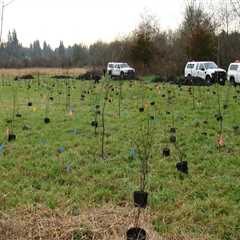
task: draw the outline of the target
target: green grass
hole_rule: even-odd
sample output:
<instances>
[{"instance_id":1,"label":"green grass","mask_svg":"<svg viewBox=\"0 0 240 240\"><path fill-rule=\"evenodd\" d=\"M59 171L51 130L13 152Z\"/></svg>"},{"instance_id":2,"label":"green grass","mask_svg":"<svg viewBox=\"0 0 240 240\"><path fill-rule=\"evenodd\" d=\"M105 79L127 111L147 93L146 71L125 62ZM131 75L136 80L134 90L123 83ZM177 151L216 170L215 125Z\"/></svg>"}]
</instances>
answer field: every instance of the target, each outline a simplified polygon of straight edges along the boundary
<instances>
[{"instance_id":1,"label":"green grass","mask_svg":"<svg viewBox=\"0 0 240 240\"><path fill-rule=\"evenodd\" d=\"M40 203L50 208L70 208L73 212L80 208L97 207L110 202L118 205L124 202L132 203L132 192L139 189L139 156L135 159L129 159L130 149L135 147L133 143L139 136L140 127L146 124L150 116L155 116L155 120L151 120L151 126L155 128L154 143L151 157L147 188L149 195L149 207L154 216L152 221L157 231L162 235L172 235L176 234L192 236L206 235L210 239L240 239L240 183L239 178L240 156L240 134L234 132L232 126L240 125L239 118L240 114L238 89L230 86L194 87L195 101L196 106L193 110L193 101L187 87L182 87L181 92L178 86L151 84L148 77L145 84L124 82L122 88L121 117L118 116L118 94L119 81L110 81L115 91L110 91L111 104L107 101L105 118L106 118L105 158L101 159L101 120L95 137L91 123L94 119L95 105L103 105L106 80L95 87L91 81L70 81L71 91L71 107L75 112L72 118L66 110L66 90L65 81L56 81L42 77L40 87L35 80L31 82L31 89L27 89L27 84L23 81L14 82L10 79L5 79L5 84L0 86L0 143L4 144L4 149L0 156L0 211L7 211L16 207ZM182 176L176 170L176 164L179 160L179 154L174 145L169 143L169 129L174 125L177 130L177 145L189 163L189 176ZM224 110L223 132L226 146L219 150L216 143L219 129L219 123L214 116L218 111L218 97L212 91L219 91L221 106L227 102L228 108ZM13 99L14 91L17 99L16 110L22 114L22 118L15 118L14 131L17 137L16 141L8 143L6 136L6 129L12 127L6 120L12 119ZM48 95L52 96L55 101L49 101L49 112L50 124L43 123ZM171 149L171 156L167 158L162 157L162 149L167 146ZM84 101L80 100L82 92L91 90ZM138 112L143 103L147 103L144 113ZM62 145L66 151L60 154L56 151ZM23 125L29 126L30 130L22 130ZM29 101L34 102L32 107L26 106ZM172 98L168 102L168 90ZM232 96L238 96L238 100L234 100ZM71 171L67 171L67 166L71 166ZM149 105L154 100L155 106ZM167 115L168 110L171 114ZM207 120L208 124L203 123Z\"/></svg>"}]
</instances>

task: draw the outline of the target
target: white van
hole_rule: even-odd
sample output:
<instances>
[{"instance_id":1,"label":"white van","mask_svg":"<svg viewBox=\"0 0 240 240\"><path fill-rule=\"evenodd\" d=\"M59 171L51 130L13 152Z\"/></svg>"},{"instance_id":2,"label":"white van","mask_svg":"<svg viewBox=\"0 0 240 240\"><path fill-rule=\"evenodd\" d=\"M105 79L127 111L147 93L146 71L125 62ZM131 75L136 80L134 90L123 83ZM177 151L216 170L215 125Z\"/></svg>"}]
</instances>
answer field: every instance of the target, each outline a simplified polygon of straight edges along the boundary
<instances>
[{"instance_id":1,"label":"white van","mask_svg":"<svg viewBox=\"0 0 240 240\"><path fill-rule=\"evenodd\" d=\"M194 82L195 79L205 80L204 81L209 84L216 83L223 85L225 84L226 76L226 72L225 70L218 67L215 62L209 61L203 61L197 62L193 61L195 62L188 62L186 65L184 74L186 81L190 81Z\"/></svg>"},{"instance_id":2,"label":"white van","mask_svg":"<svg viewBox=\"0 0 240 240\"><path fill-rule=\"evenodd\" d=\"M239 84L240 82L240 62L238 61L234 62L236 63L231 63L229 66L227 76L228 81L229 81L234 85Z\"/></svg>"},{"instance_id":3,"label":"white van","mask_svg":"<svg viewBox=\"0 0 240 240\"><path fill-rule=\"evenodd\" d=\"M112 78L116 77L120 77L120 79L131 78L132 80L135 76L135 69L130 67L127 63L115 63L111 62L113 63L108 63L107 68L107 72L111 77Z\"/></svg>"}]
</instances>

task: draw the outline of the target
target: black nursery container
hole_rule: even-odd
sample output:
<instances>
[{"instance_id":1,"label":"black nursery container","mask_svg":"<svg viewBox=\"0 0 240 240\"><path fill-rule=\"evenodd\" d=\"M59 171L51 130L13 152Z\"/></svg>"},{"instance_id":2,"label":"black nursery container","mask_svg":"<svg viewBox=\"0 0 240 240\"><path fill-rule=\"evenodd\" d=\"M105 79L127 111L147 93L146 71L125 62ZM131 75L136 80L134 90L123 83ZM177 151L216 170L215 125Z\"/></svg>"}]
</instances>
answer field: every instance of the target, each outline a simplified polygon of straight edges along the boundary
<instances>
[{"instance_id":1,"label":"black nursery container","mask_svg":"<svg viewBox=\"0 0 240 240\"><path fill-rule=\"evenodd\" d=\"M154 120L156 118L154 116L150 116L150 120Z\"/></svg>"},{"instance_id":2,"label":"black nursery container","mask_svg":"<svg viewBox=\"0 0 240 240\"><path fill-rule=\"evenodd\" d=\"M171 135L170 138L170 142L172 143L176 143L176 136L175 135Z\"/></svg>"},{"instance_id":3,"label":"black nursery container","mask_svg":"<svg viewBox=\"0 0 240 240\"><path fill-rule=\"evenodd\" d=\"M176 164L176 166L177 170L182 173L187 174L188 174L188 162L187 161L183 161Z\"/></svg>"},{"instance_id":4,"label":"black nursery container","mask_svg":"<svg viewBox=\"0 0 240 240\"><path fill-rule=\"evenodd\" d=\"M224 104L223 108L226 110L228 107L228 105L226 104Z\"/></svg>"},{"instance_id":5,"label":"black nursery container","mask_svg":"<svg viewBox=\"0 0 240 240\"><path fill-rule=\"evenodd\" d=\"M240 130L239 129L239 126L235 125L237 126L233 126L233 130L236 131Z\"/></svg>"},{"instance_id":6,"label":"black nursery container","mask_svg":"<svg viewBox=\"0 0 240 240\"><path fill-rule=\"evenodd\" d=\"M142 108L139 108L139 112L144 112L144 107L140 107Z\"/></svg>"},{"instance_id":7,"label":"black nursery container","mask_svg":"<svg viewBox=\"0 0 240 240\"><path fill-rule=\"evenodd\" d=\"M16 135L14 134L9 134L8 139L9 142L17 140L16 139Z\"/></svg>"},{"instance_id":8,"label":"black nursery container","mask_svg":"<svg viewBox=\"0 0 240 240\"><path fill-rule=\"evenodd\" d=\"M22 116L19 112L18 114L17 112L16 117L21 118Z\"/></svg>"},{"instance_id":9,"label":"black nursery container","mask_svg":"<svg viewBox=\"0 0 240 240\"><path fill-rule=\"evenodd\" d=\"M50 123L50 120L47 116L45 119L44 117L44 121L46 124Z\"/></svg>"},{"instance_id":10,"label":"black nursery container","mask_svg":"<svg viewBox=\"0 0 240 240\"><path fill-rule=\"evenodd\" d=\"M223 116L220 114L216 114L215 116L217 121L223 121Z\"/></svg>"},{"instance_id":11,"label":"black nursery container","mask_svg":"<svg viewBox=\"0 0 240 240\"><path fill-rule=\"evenodd\" d=\"M172 128L170 129L170 133L171 133L175 134L176 132L176 128Z\"/></svg>"},{"instance_id":12,"label":"black nursery container","mask_svg":"<svg viewBox=\"0 0 240 240\"><path fill-rule=\"evenodd\" d=\"M31 107L32 106L32 102L28 102L28 106Z\"/></svg>"},{"instance_id":13,"label":"black nursery container","mask_svg":"<svg viewBox=\"0 0 240 240\"><path fill-rule=\"evenodd\" d=\"M163 156L165 157L169 157L170 155L170 149L168 148L164 148L163 151Z\"/></svg>"},{"instance_id":14,"label":"black nursery container","mask_svg":"<svg viewBox=\"0 0 240 240\"><path fill-rule=\"evenodd\" d=\"M97 128L98 126L98 122L96 121L92 121L91 124L91 126Z\"/></svg>"},{"instance_id":15,"label":"black nursery container","mask_svg":"<svg viewBox=\"0 0 240 240\"><path fill-rule=\"evenodd\" d=\"M148 193L147 192L139 191L135 191L134 194L134 203L135 207L144 208L146 208L147 204L148 197Z\"/></svg>"},{"instance_id":16,"label":"black nursery container","mask_svg":"<svg viewBox=\"0 0 240 240\"><path fill-rule=\"evenodd\" d=\"M127 240L146 240L146 231L144 229L138 228L131 228L127 231L126 236L127 234Z\"/></svg>"}]
</instances>

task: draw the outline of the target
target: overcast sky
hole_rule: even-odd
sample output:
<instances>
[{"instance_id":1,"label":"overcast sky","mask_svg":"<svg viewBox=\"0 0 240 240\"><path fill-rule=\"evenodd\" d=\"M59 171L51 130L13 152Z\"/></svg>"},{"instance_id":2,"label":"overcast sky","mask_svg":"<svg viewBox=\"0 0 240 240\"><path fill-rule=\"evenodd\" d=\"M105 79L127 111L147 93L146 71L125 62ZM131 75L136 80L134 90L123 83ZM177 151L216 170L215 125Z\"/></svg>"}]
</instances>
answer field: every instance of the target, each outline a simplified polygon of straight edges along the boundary
<instances>
[{"instance_id":1,"label":"overcast sky","mask_svg":"<svg viewBox=\"0 0 240 240\"><path fill-rule=\"evenodd\" d=\"M180 23L182 19L184 10L184 0L15 0L10 6L6 7L5 12L3 39L6 39L8 31L15 28L18 34L18 38L24 46L28 46L30 42L38 39L42 42L44 39L54 47L58 46L60 40L64 41L65 46L75 43L84 43L89 44L97 40L110 41L131 31L135 28L140 20L140 15L146 9L151 13L158 17L160 25L163 29L175 29Z\"/></svg>"}]
</instances>

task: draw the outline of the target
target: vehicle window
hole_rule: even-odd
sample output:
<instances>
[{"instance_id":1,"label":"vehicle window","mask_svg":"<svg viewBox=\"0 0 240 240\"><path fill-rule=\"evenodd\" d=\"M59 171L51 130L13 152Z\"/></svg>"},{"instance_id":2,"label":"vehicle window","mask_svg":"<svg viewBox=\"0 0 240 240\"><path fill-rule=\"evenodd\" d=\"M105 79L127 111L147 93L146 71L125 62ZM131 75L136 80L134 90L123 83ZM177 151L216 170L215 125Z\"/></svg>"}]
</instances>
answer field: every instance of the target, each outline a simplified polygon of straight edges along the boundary
<instances>
[{"instance_id":1,"label":"vehicle window","mask_svg":"<svg viewBox=\"0 0 240 240\"><path fill-rule=\"evenodd\" d=\"M200 70L204 69L205 70L204 64L200 64L199 68Z\"/></svg>"},{"instance_id":2,"label":"vehicle window","mask_svg":"<svg viewBox=\"0 0 240 240\"><path fill-rule=\"evenodd\" d=\"M121 63L121 68L128 68L129 67L127 63L123 63L122 65Z\"/></svg>"},{"instance_id":3,"label":"vehicle window","mask_svg":"<svg viewBox=\"0 0 240 240\"><path fill-rule=\"evenodd\" d=\"M109 68L113 68L113 64L109 64Z\"/></svg>"},{"instance_id":4,"label":"vehicle window","mask_svg":"<svg viewBox=\"0 0 240 240\"><path fill-rule=\"evenodd\" d=\"M216 69L219 67L213 62L206 62L208 63L204 63L205 69Z\"/></svg>"},{"instance_id":5,"label":"vehicle window","mask_svg":"<svg viewBox=\"0 0 240 240\"><path fill-rule=\"evenodd\" d=\"M187 69L193 69L194 68L194 64L188 64L187 67Z\"/></svg>"},{"instance_id":6,"label":"vehicle window","mask_svg":"<svg viewBox=\"0 0 240 240\"><path fill-rule=\"evenodd\" d=\"M237 71L238 69L238 65L237 64L233 64L230 66L230 70L233 71Z\"/></svg>"},{"instance_id":7,"label":"vehicle window","mask_svg":"<svg viewBox=\"0 0 240 240\"><path fill-rule=\"evenodd\" d=\"M200 64L198 62L196 69L197 70L199 70L199 66Z\"/></svg>"}]
</instances>

